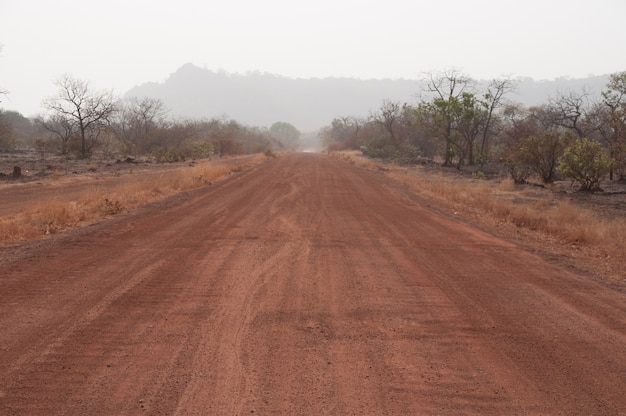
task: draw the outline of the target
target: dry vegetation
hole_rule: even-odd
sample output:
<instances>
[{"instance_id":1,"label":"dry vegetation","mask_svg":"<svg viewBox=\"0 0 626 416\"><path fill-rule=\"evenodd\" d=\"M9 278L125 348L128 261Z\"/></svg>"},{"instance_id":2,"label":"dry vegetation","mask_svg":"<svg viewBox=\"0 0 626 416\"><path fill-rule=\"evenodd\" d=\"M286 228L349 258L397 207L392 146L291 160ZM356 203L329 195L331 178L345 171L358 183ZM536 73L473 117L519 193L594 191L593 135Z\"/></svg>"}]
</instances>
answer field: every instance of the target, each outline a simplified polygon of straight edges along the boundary
<instances>
[{"instance_id":1,"label":"dry vegetation","mask_svg":"<svg viewBox=\"0 0 626 416\"><path fill-rule=\"evenodd\" d=\"M468 218L501 234L515 239L521 244L531 246L551 255L571 261L579 268L616 280L625 280L623 271L626 267L626 196L618 194L625 202L616 209L589 205L577 198L571 198L575 194L529 185L516 185L509 179L477 180L441 169L421 166L411 168L385 165L364 157L358 152L342 152L340 156L349 163L380 172L405 185L422 198L433 203L439 209ZM165 168L145 175L128 173L132 180L121 180L105 190L93 186L69 202L54 198L43 199L25 211L0 217L0 245L36 238L89 224L107 217L129 211L148 203L160 200L175 194L207 185L265 160L267 156L257 155L253 157L200 162L192 166L184 165L174 168ZM57 172L45 180L61 182L77 180L66 173Z\"/></svg>"},{"instance_id":2,"label":"dry vegetation","mask_svg":"<svg viewBox=\"0 0 626 416\"><path fill-rule=\"evenodd\" d=\"M369 169L383 172L389 177L410 187L413 192L445 211L468 218L505 236L557 258L566 259L582 270L615 280L626 281L624 274L626 267L626 212L598 204L590 204L586 196L564 191L556 186L552 189L530 185L515 185L512 180L505 178L485 180L479 180L437 168L421 166L408 168L389 165L382 165L355 152L341 152L343 159L352 164ZM623 200L625 195L614 195Z\"/></svg>"},{"instance_id":3,"label":"dry vegetation","mask_svg":"<svg viewBox=\"0 0 626 416\"><path fill-rule=\"evenodd\" d=\"M69 201L55 198L48 198L35 203L32 208L13 214L0 217L0 245L5 245L13 242L38 238L50 234L58 233L68 229L83 226L116 214L129 211L143 205L163 199L178 193L208 185L226 177L232 173L241 171L264 161L267 157L259 154L252 157L227 159L217 162L205 161L173 168L164 168L160 171L142 175L137 173L131 180L124 178L103 191L96 187L92 187L73 200ZM56 174L47 180L63 180Z\"/></svg>"}]
</instances>

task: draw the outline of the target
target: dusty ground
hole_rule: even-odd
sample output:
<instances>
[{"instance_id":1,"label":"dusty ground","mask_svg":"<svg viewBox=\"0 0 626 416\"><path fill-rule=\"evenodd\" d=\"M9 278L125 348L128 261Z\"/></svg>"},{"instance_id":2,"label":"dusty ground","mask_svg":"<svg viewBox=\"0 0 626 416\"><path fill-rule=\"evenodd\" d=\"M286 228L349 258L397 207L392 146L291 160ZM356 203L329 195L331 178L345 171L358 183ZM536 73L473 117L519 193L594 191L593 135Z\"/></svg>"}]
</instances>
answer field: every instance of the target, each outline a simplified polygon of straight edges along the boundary
<instances>
[{"instance_id":1,"label":"dusty ground","mask_svg":"<svg viewBox=\"0 0 626 416\"><path fill-rule=\"evenodd\" d=\"M548 193L561 200L567 200L578 205L591 209L595 214L609 218L621 217L626 219L626 182L617 180L611 181L607 179L601 182L601 192L580 192L580 185L574 182L557 178L553 184L543 185L538 178L530 177L527 185L515 185L526 198L545 198ZM461 173L457 172L455 168L443 168L434 165L430 170L439 171L445 171L447 175L455 176L459 175L471 178L472 171L476 171L479 167L464 167L465 171ZM487 177L490 181L497 182L509 177L508 170L493 166Z\"/></svg>"},{"instance_id":2,"label":"dusty ground","mask_svg":"<svg viewBox=\"0 0 626 416\"><path fill-rule=\"evenodd\" d=\"M182 168L196 165L196 161L190 161L171 163L156 163L148 159L123 158L119 159L97 159L89 161L71 160L50 156L43 160L36 152L23 152L25 153L0 154L0 216L12 214L31 208L39 202L49 200L68 202L76 199L81 195L91 192L103 194L126 183L131 183L147 178L157 181L162 177ZM245 163L254 156L242 156L212 160L211 165ZM20 166L22 175L18 177L13 176L14 166Z\"/></svg>"},{"instance_id":3,"label":"dusty ground","mask_svg":"<svg viewBox=\"0 0 626 416\"><path fill-rule=\"evenodd\" d=\"M436 212L380 174L359 169L327 155L294 154L269 161L222 182L81 230L0 251L0 414L39 415L72 414L296 414L300 415L519 414L616 415L626 412L626 293L623 287L571 270L476 228L458 218Z\"/></svg>"}]
</instances>

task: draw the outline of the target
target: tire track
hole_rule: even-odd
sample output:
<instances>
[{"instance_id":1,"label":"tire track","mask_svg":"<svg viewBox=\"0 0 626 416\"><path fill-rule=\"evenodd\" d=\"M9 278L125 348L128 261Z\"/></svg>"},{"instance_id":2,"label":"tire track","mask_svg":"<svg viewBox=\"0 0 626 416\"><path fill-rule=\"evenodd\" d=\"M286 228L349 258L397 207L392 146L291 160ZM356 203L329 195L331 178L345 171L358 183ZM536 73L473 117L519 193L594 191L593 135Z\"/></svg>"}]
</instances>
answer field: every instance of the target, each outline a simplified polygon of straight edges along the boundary
<instances>
[{"instance_id":1,"label":"tire track","mask_svg":"<svg viewBox=\"0 0 626 416\"><path fill-rule=\"evenodd\" d=\"M110 222L45 243L20 259L0 264L0 414L54 415L59 414L296 414L303 415L338 414L387 415L403 414L620 414L626 407L626 293L587 276L578 275L462 222L423 207L380 174L364 171L323 155L294 154L278 158L219 184L195 191Z\"/></svg>"}]
</instances>

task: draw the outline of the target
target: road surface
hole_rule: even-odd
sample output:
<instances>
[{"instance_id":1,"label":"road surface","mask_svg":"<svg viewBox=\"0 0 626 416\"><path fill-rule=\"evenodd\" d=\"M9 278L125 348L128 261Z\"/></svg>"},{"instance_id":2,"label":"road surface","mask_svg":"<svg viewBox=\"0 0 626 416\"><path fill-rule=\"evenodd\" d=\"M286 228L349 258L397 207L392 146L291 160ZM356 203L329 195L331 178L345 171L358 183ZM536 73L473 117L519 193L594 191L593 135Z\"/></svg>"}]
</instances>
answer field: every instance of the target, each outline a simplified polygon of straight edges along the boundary
<instances>
[{"instance_id":1,"label":"road surface","mask_svg":"<svg viewBox=\"0 0 626 416\"><path fill-rule=\"evenodd\" d=\"M34 243L28 250L4 249L0 253L0 412L4 415L142 415L442 415L451 414L490 415L516 414L611 415L626 414L626 294L623 290L541 258L458 219L437 213L378 173L365 171L323 154L293 154L271 160L226 181L42 243Z\"/></svg>"}]
</instances>

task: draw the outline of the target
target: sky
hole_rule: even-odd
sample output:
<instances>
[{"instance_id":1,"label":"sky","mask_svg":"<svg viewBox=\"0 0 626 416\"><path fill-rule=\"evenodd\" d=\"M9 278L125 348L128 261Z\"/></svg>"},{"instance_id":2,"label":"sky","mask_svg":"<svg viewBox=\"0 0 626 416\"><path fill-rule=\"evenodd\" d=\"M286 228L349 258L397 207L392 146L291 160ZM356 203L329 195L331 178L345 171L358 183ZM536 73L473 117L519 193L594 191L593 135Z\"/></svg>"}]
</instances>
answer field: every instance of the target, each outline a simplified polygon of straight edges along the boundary
<instances>
[{"instance_id":1,"label":"sky","mask_svg":"<svg viewBox=\"0 0 626 416\"><path fill-rule=\"evenodd\" d=\"M55 81L64 73L89 82L94 90L111 89L120 96L133 87L148 82L161 82L187 62L203 68L243 74L258 71L294 78L327 77L418 79L426 73L454 69L475 79L489 79L502 76L531 77L538 80L562 77L580 78L592 75L602 75L626 70L626 0L445 0L376 0L318 0L314 1L282 0L163 1L159 0L0 0L0 89L10 93L0 97L0 108L18 111L29 117L41 112L41 100L56 93Z\"/></svg>"}]
</instances>

